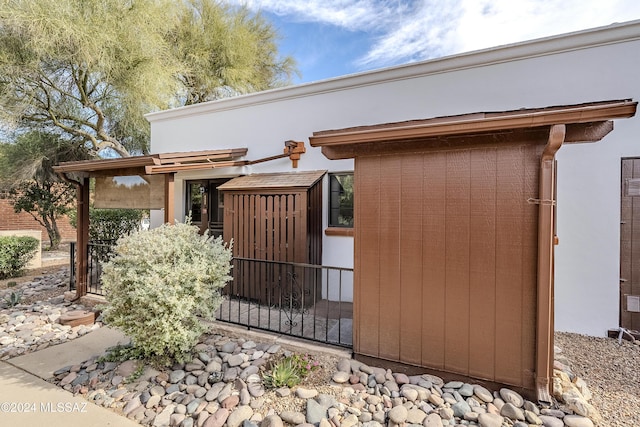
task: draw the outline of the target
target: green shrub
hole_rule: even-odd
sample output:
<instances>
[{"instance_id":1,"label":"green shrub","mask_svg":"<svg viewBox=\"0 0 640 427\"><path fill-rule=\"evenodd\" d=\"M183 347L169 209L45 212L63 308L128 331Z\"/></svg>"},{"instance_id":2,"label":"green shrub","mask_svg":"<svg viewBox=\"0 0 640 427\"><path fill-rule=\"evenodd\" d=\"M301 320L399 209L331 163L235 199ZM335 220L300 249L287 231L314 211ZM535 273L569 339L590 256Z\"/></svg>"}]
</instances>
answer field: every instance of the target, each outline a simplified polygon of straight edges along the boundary
<instances>
[{"instance_id":1,"label":"green shrub","mask_svg":"<svg viewBox=\"0 0 640 427\"><path fill-rule=\"evenodd\" d=\"M38 246L38 240L32 237L20 236L0 236L0 279L19 276L27 264L33 257Z\"/></svg>"},{"instance_id":2,"label":"green shrub","mask_svg":"<svg viewBox=\"0 0 640 427\"><path fill-rule=\"evenodd\" d=\"M90 208L89 240L97 242L114 242L119 238L139 230L144 211L133 209L100 209Z\"/></svg>"},{"instance_id":3,"label":"green shrub","mask_svg":"<svg viewBox=\"0 0 640 427\"><path fill-rule=\"evenodd\" d=\"M172 226L166 225L147 231L143 231L121 238L116 246L114 258L103 265L102 281L107 304L103 309L103 315L106 322L121 329L130 336L134 347L144 358L166 363L172 359L183 362L205 329L199 317L211 320L221 301L220 289L230 280L231 250L225 246L221 238L216 239L199 235L195 226L178 223Z\"/></svg>"},{"instance_id":4,"label":"green shrub","mask_svg":"<svg viewBox=\"0 0 640 427\"><path fill-rule=\"evenodd\" d=\"M114 242L119 238L139 230L141 225L141 221L146 211L137 209L97 209L90 206L89 213L89 240L96 242ZM73 227L77 227L77 218L75 210L69 213L70 222Z\"/></svg>"}]
</instances>

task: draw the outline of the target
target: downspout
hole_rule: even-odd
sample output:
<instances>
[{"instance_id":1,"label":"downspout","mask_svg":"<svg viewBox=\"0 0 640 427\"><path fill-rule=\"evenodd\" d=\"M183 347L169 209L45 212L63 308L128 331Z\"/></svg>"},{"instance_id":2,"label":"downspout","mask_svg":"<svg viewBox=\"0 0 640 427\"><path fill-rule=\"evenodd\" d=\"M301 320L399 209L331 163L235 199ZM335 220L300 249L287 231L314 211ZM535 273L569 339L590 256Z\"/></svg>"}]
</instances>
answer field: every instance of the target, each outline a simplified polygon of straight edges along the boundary
<instances>
[{"instance_id":1,"label":"downspout","mask_svg":"<svg viewBox=\"0 0 640 427\"><path fill-rule=\"evenodd\" d=\"M566 127L563 123L550 126L548 141L541 156L541 165L539 181L538 241L537 298L536 371L536 388L537 398L539 402L551 403L551 384L553 360L554 309L553 302L553 262L555 191L555 155L565 141Z\"/></svg>"}]
</instances>

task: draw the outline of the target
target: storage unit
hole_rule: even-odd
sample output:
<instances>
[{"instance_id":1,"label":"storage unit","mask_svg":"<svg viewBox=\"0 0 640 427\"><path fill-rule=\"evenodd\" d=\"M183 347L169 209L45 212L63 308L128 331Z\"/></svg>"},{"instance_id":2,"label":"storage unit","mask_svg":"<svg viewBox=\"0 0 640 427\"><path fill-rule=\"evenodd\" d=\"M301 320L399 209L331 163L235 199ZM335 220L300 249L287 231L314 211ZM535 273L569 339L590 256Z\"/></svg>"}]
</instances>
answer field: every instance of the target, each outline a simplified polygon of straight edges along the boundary
<instances>
[{"instance_id":1,"label":"storage unit","mask_svg":"<svg viewBox=\"0 0 640 427\"><path fill-rule=\"evenodd\" d=\"M233 241L233 255L237 258L283 262L289 262L322 265L322 178L327 171L312 171L308 172L272 174L257 174L235 178L218 187L224 194L224 241ZM246 298L266 304L278 301L286 279L271 274L275 269L267 268L265 263L254 263L253 266L244 263L241 268L255 268L252 274L235 269L233 287L229 292L236 297ZM305 300L310 303L315 300L308 295L311 289L321 292L321 286L314 286L315 277L297 277L307 295Z\"/></svg>"},{"instance_id":2,"label":"storage unit","mask_svg":"<svg viewBox=\"0 0 640 427\"><path fill-rule=\"evenodd\" d=\"M354 350L356 354L424 367L437 371L512 386L548 402L553 355L553 255L555 200L555 153L564 142L597 141L614 129L609 119L634 115L636 104L627 100L600 103L458 116L313 133L311 145L320 147L329 159L355 158L355 225Z\"/></svg>"}]
</instances>

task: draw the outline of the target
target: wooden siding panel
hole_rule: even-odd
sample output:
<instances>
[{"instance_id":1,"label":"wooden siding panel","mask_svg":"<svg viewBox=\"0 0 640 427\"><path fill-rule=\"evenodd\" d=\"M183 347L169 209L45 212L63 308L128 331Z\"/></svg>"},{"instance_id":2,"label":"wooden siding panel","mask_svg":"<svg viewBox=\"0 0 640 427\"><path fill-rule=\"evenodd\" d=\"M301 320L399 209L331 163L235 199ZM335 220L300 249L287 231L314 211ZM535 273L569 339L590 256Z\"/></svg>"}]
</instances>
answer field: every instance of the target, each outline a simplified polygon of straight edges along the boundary
<instances>
[{"instance_id":1,"label":"wooden siding panel","mask_svg":"<svg viewBox=\"0 0 640 427\"><path fill-rule=\"evenodd\" d=\"M445 368L449 371L464 374L468 374L469 364L469 278L470 198L470 151L454 151L447 153L447 197L445 202L446 210L446 267L445 312Z\"/></svg>"},{"instance_id":2,"label":"wooden siding panel","mask_svg":"<svg viewBox=\"0 0 640 427\"><path fill-rule=\"evenodd\" d=\"M424 177L422 186L423 192L423 213L422 236L423 244L422 273L423 281L422 308L425 313L422 319L422 365L436 369L444 369L445 365L445 293L446 271L446 232L445 228L446 218L445 202L447 194L446 179L446 173L447 165L445 152L423 154Z\"/></svg>"},{"instance_id":3,"label":"wooden siding panel","mask_svg":"<svg viewBox=\"0 0 640 427\"><path fill-rule=\"evenodd\" d=\"M535 385L536 354L537 302L538 216L539 208L537 204L526 202L530 199L535 199L539 197L539 183L540 159L544 146L532 144L525 147L524 156L524 191L522 225L523 234L522 239L522 299L521 350L522 360L520 385L532 390Z\"/></svg>"},{"instance_id":4,"label":"wooden siding panel","mask_svg":"<svg viewBox=\"0 0 640 427\"><path fill-rule=\"evenodd\" d=\"M498 151L497 221L496 252L496 304L499 309L496 313L496 381L517 385L521 382L522 341L522 293L523 249L521 244L523 237L522 223L523 207L525 200L523 177L524 163L522 145L513 147L505 147Z\"/></svg>"},{"instance_id":5,"label":"wooden siding panel","mask_svg":"<svg viewBox=\"0 0 640 427\"><path fill-rule=\"evenodd\" d=\"M354 273L355 288L354 293L354 352L377 357L380 345L379 334L380 323L379 312L381 308L380 297L379 251L380 243L379 235L380 221L380 174L381 170L379 157L364 157L355 159L357 174L355 181L356 213L355 223L356 243L356 261Z\"/></svg>"},{"instance_id":6,"label":"wooden siding panel","mask_svg":"<svg viewBox=\"0 0 640 427\"><path fill-rule=\"evenodd\" d=\"M472 151L471 168L470 267L469 296L470 300L469 313L472 330L469 339L469 375L490 380L495 378L495 347L496 283L496 197L497 175L497 147Z\"/></svg>"},{"instance_id":7,"label":"wooden siding panel","mask_svg":"<svg viewBox=\"0 0 640 427\"><path fill-rule=\"evenodd\" d=\"M381 156L380 212L380 242L378 262L380 266L380 341L385 344L380 348L380 357L392 360L401 360L400 351L400 294L401 290L400 281L400 219L401 161L398 156Z\"/></svg>"},{"instance_id":8,"label":"wooden siding panel","mask_svg":"<svg viewBox=\"0 0 640 427\"><path fill-rule=\"evenodd\" d=\"M418 365L422 362L422 346L421 342L423 317L427 315L422 309L422 278L422 226L423 204L422 200L423 170L423 155L406 155L401 157L400 224L400 300L399 306L400 320L400 353L402 362Z\"/></svg>"}]
</instances>

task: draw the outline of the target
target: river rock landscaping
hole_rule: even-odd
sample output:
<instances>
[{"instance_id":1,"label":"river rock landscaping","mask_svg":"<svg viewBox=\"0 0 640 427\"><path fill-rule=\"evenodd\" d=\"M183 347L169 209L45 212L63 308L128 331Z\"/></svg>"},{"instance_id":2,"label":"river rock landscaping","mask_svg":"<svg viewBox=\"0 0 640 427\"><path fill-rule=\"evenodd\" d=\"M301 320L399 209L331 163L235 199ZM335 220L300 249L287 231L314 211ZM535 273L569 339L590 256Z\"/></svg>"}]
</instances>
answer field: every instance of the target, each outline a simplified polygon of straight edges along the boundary
<instances>
[{"instance_id":1,"label":"river rock landscaping","mask_svg":"<svg viewBox=\"0 0 640 427\"><path fill-rule=\"evenodd\" d=\"M309 425L328 427L418 425L429 427L467 425L489 427L542 425L552 427L589 427L600 420L596 410L587 402L588 390L585 384L570 373L558 370L553 392L565 402L552 407L542 407L524 399L521 395L507 388L492 392L479 385L455 381L447 382L433 375L410 376L367 365L355 360L311 354L310 359L320 362L322 368L311 373L310 378L299 386L290 388L266 389L263 382L263 374L272 361L291 353L277 344L256 342L242 338L231 338L216 333L205 337L195 348L195 356L191 362L173 365L170 369L156 370L135 361L107 362L95 357L79 365L63 367L55 373L54 382L67 390L84 395L89 401L115 410L143 425L153 426L214 427Z\"/></svg>"},{"instance_id":2,"label":"river rock landscaping","mask_svg":"<svg viewBox=\"0 0 640 427\"><path fill-rule=\"evenodd\" d=\"M83 305L67 301L62 295L68 286L69 280L68 268L63 268L52 274L37 277L32 281L0 290L0 361L74 339L100 327L100 322L89 326L85 325L73 326L59 324L60 316L70 311L87 309ZM12 305L11 294L16 295L17 304Z\"/></svg>"},{"instance_id":3,"label":"river rock landscaping","mask_svg":"<svg viewBox=\"0 0 640 427\"><path fill-rule=\"evenodd\" d=\"M143 425L162 426L276 427L290 425L332 427L371 426L446 426L521 427L540 425L548 427L629 426L640 425L640 379L637 368L640 363L640 346L610 339L558 333L553 394L558 401L548 408L526 400L519 394L506 388L490 391L480 385L454 381L447 382L433 375L410 376L325 353L313 353L308 356L320 365L299 386L270 389L265 386L264 375L273 363L294 351L272 342L261 343L241 334L216 333L215 324L210 334L204 336L196 347L191 361L157 370L138 361L110 362L96 356L78 365L61 367L50 381L94 403L111 409ZM87 308L64 299L63 294L68 283L68 271L62 270L0 291L0 359L7 359L69 340L90 332L101 325L69 327L58 324L59 316L68 311ZM7 305L6 296L15 291L21 291L21 302L14 306Z\"/></svg>"}]
</instances>

